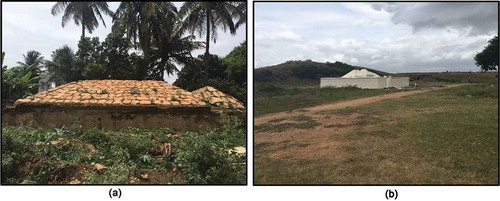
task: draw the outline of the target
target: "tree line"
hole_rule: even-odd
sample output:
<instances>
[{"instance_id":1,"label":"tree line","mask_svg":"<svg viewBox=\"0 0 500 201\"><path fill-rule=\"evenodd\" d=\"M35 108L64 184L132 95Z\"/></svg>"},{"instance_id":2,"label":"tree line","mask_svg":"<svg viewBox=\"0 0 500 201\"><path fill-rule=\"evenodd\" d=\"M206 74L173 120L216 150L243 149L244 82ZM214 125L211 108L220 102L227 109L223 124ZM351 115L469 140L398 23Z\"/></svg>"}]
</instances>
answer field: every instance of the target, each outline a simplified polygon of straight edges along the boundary
<instances>
[{"instance_id":1,"label":"tree line","mask_svg":"<svg viewBox=\"0 0 500 201\"><path fill-rule=\"evenodd\" d=\"M61 27L72 21L82 27L82 34L76 51L65 45L52 52L50 60L46 60L38 51L29 51L24 57L24 62L18 62L19 66L7 69L3 64L4 51L2 54L2 99L14 100L37 92L38 84L42 74L47 74L50 81L59 85L70 82L87 79L119 79L148 80L163 80L165 74L170 75L175 73L184 74L191 71L193 66L203 66L194 73L203 75L196 83L208 84L215 78L224 80L224 82L234 84L228 88L246 88L241 84L246 83L246 42L233 50L241 53L241 47L245 46L244 55L232 52L223 60L209 52L209 41L217 42L217 30L228 31L234 35L239 27L246 23L246 2L185 2L179 9L171 2L121 2L119 6L115 12L111 11L106 2L56 2L51 11L51 15L62 15ZM85 32L91 33L99 26L100 22L105 26L104 15L112 17L111 33L102 41L97 37L90 38L85 36ZM190 52L205 47L205 54L194 58ZM224 63L213 68L225 69L221 71L210 69L215 57ZM195 41L195 35L206 36L205 42ZM179 72L178 65L185 67ZM242 55L245 64L241 65ZM193 87L182 84L187 88Z\"/></svg>"}]
</instances>

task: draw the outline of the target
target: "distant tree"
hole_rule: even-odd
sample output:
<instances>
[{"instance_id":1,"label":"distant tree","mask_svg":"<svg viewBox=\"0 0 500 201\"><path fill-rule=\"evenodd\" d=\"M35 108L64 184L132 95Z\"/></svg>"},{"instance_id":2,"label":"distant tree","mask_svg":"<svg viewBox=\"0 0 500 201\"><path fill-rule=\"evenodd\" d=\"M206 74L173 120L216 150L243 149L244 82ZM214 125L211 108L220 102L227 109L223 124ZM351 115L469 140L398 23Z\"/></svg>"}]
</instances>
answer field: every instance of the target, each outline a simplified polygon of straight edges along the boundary
<instances>
[{"instance_id":1,"label":"distant tree","mask_svg":"<svg viewBox=\"0 0 500 201\"><path fill-rule=\"evenodd\" d=\"M95 14L99 17L105 27L106 27L105 22L101 13L111 16L115 15L109 8L107 2L101 2L96 1L92 2L57 2L52 8L51 12L53 16L63 13L62 20L62 26L63 28L72 17L76 25L82 25L82 33L81 37L85 37L85 28L90 34L96 28L98 27L99 23L98 19Z\"/></svg>"},{"instance_id":2,"label":"distant tree","mask_svg":"<svg viewBox=\"0 0 500 201\"><path fill-rule=\"evenodd\" d=\"M6 53L2 52L1 65L2 63L2 80L1 85L2 91L1 96L2 100L16 100L20 98L23 98L33 93L32 91L36 90L38 86L38 77L33 77L30 69L31 65L18 66L14 67L8 69L7 66L3 66L3 63L5 54Z\"/></svg>"},{"instance_id":3,"label":"distant tree","mask_svg":"<svg viewBox=\"0 0 500 201\"><path fill-rule=\"evenodd\" d=\"M223 58L223 62L227 65L227 69L225 70L228 79L233 80L239 84L241 84L246 83L247 79L247 65L246 61L247 57L246 56L247 50L246 52L247 46L246 41L233 49L227 56Z\"/></svg>"},{"instance_id":4,"label":"distant tree","mask_svg":"<svg viewBox=\"0 0 500 201\"><path fill-rule=\"evenodd\" d=\"M116 23L123 27L127 37L131 40L136 48L138 47L144 52L144 58L149 66L148 73L149 79L163 80L164 73L171 74L178 71L174 63L178 63L183 64L187 62L192 58L191 51L202 47L201 43L193 41L194 37L190 35L185 36L183 33L182 24L177 9L173 3L169 2L122 2L119 7L116 13Z\"/></svg>"},{"instance_id":5,"label":"distant tree","mask_svg":"<svg viewBox=\"0 0 500 201\"><path fill-rule=\"evenodd\" d=\"M46 62L46 66L49 73L52 75L50 81L52 81L59 85L83 79L82 72L83 68L77 64L77 58L74 52L69 46L65 45L63 47L53 51L52 55L52 60Z\"/></svg>"},{"instance_id":6,"label":"distant tree","mask_svg":"<svg viewBox=\"0 0 500 201\"><path fill-rule=\"evenodd\" d=\"M24 61L20 62L16 62L22 66L26 66L32 74L31 73L31 78L37 77L42 73L44 66L45 63L44 58L41 54L41 53L37 51L32 50L27 52L27 54L23 54ZM35 91L32 92L35 93Z\"/></svg>"},{"instance_id":7,"label":"distant tree","mask_svg":"<svg viewBox=\"0 0 500 201\"><path fill-rule=\"evenodd\" d=\"M498 68L499 62L499 44L498 35L488 41L488 44L483 51L477 54L474 58L476 62L476 65L481 68L482 71L486 71L495 70Z\"/></svg>"},{"instance_id":8,"label":"distant tree","mask_svg":"<svg viewBox=\"0 0 500 201\"><path fill-rule=\"evenodd\" d=\"M222 28L223 31L229 30L232 35L236 34L236 29L246 21L246 2L185 2L182 6L179 12L180 16L184 19L184 28L188 30L191 33L198 32L200 38L204 33L206 37L205 44L206 50L204 55L209 56L210 42L212 39L215 44L217 37L217 32L218 28ZM205 79L209 78L208 72L209 65L205 65ZM237 20L236 24L233 20Z\"/></svg>"}]
</instances>

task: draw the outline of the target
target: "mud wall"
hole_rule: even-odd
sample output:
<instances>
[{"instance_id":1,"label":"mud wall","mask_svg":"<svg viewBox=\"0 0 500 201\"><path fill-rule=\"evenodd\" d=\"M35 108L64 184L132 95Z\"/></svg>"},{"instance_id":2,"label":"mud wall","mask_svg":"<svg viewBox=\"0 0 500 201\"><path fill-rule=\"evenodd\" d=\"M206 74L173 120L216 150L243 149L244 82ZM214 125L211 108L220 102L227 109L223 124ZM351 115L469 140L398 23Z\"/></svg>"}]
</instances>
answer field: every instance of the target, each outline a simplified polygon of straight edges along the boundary
<instances>
[{"instance_id":1,"label":"mud wall","mask_svg":"<svg viewBox=\"0 0 500 201\"><path fill-rule=\"evenodd\" d=\"M163 109L151 107L79 107L57 106L43 106L23 105L12 108L7 108L2 111L2 125L9 125L14 126L31 124L31 126L38 127L55 128L65 126L80 125L84 128L94 128L114 130L119 130L130 126L156 128L166 127L180 131L198 131L205 127L220 128L220 115L211 111L209 107L197 107L167 108Z\"/></svg>"}]
</instances>

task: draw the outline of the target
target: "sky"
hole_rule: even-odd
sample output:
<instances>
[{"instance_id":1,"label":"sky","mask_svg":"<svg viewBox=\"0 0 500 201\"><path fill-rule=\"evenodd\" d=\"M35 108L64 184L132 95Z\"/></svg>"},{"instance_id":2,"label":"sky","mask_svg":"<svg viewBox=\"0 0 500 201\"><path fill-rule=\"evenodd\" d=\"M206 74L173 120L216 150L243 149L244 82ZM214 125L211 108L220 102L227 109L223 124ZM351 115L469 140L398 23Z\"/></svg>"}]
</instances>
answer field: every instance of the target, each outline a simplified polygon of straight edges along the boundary
<instances>
[{"instance_id":1,"label":"sky","mask_svg":"<svg viewBox=\"0 0 500 201\"><path fill-rule=\"evenodd\" d=\"M61 21L62 15L52 16L51 9L55 2L2 2L2 51L6 53L4 64L10 67L17 66L17 61L23 61L23 54L30 50L35 50L40 52L45 59L51 59L51 55L53 51L65 45L70 46L76 53L77 49L77 45L81 35L81 27L73 23L73 21L68 22L64 28L61 25ZM241 25L234 36L219 29L217 41L215 44L211 40L210 47L210 53L218 55L222 57L226 55L235 47L246 40L246 25ZM86 31L85 35L88 37L99 37L101 43L111 31L112 21L110 16L104 16L106 27L101 23L98 28L90 34ZM108 2L110 10L115 11L119 7L119 2ZM168 83L172 83L177 79L177 75L172 75L165 78ZM191 52L194 57L204 53L204 48ZM179 9L183 2L173 2ZM195 39L201 41L205 41L205 36Z\"/></svg>"},{"instance_id":2,"label":"sky","mask_svg":"<svg viewBox=\"0 0 500 201\"><path fill-rule=\"evenodd\" d=\"M254 32L255 41L254 54L256 68L279 64L289 60L305 60L309 59L320 62L332 62L339 61L353 65L367 67L392 73L405 72L478 71L473 57L485 47L489 40L498 34L498 10L497 3L351 3L342 2L282 3L257 2L254 7L255 11Z\"/></svg>"}]
</instances>

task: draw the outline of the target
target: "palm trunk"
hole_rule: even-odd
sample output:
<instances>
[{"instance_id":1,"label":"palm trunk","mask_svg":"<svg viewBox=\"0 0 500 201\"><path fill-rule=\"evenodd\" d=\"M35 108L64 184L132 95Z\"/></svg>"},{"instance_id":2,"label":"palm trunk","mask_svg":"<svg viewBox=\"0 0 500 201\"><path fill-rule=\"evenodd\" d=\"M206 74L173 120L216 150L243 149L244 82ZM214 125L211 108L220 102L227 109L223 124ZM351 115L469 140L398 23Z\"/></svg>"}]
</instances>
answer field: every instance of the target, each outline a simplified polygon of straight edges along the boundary
<instances>
[{"instance_id":1,"label":"palm trunk","mask_svg":"<svg viewBox=\"0 0 500 201\"><path fill-rule=\"evenodd\" d=\"M86 37L85 36L85 29L82 21L82 38Z\"/></svg>"},{"instance_id":2,"label":"palm trunk","mask_svg":"<svg viewBox=\"0 0 500 201\"><path fill-rule=\"evenodd\" d=\"M208 58L209 54L210 32L210 13L208 9L206 10L207 16L207 26L206 43L206 49L204 61L205 61L205 79L207 82L209 75L209 69Z\"/></svg>"}]
</instances>

